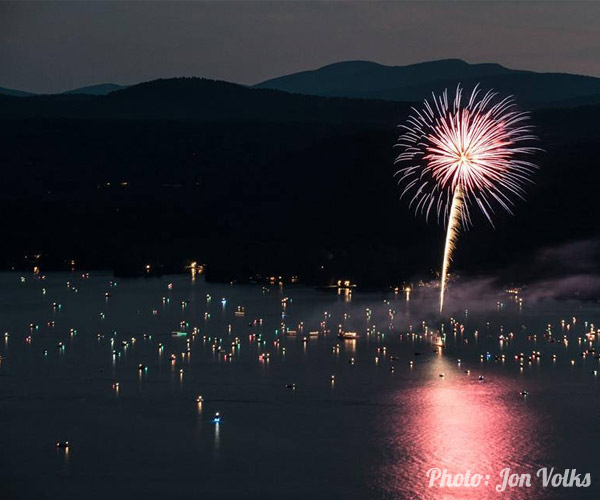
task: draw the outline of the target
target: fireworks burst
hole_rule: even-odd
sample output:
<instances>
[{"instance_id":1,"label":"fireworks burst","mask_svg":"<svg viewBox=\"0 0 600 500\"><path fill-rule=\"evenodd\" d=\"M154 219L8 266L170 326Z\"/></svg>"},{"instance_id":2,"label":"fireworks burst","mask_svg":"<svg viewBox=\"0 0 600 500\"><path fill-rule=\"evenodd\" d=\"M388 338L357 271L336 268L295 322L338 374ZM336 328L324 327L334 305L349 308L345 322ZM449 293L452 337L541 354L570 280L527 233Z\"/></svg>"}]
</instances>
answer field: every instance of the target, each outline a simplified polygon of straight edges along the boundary
<instances>
[{"instance_id":1,"label":"fireworks burst","mask_svg":"<svg viewBox=\"0 0 600 500\"><path fill-rule=\"evenodd\" d=\"M512 96L500 99L495 92L482 93L478 86L472 91L467 101L463 101L463 92L459 84L453 101L449 101L447 89L440 95L433 94L432 102L425 100L422 110L413 109L413 113L402 127L404 131L397 144L402 150L396 160L397 164L405 165L396 173L403 188L402 196L411 196L409 205L428 219L433 211L447 227L447 231L441 279L440 313L443 309L448 269L460 227L467 229L471 223L470 207L477 206L491 224L495 206L511 213L514 197L523 199L525 192L523 185L531 180L531 175L537 167L524 158L538 150L526 145L535 139L528 124L529 114L517 110Z\"/></svg>"}]
</instances>

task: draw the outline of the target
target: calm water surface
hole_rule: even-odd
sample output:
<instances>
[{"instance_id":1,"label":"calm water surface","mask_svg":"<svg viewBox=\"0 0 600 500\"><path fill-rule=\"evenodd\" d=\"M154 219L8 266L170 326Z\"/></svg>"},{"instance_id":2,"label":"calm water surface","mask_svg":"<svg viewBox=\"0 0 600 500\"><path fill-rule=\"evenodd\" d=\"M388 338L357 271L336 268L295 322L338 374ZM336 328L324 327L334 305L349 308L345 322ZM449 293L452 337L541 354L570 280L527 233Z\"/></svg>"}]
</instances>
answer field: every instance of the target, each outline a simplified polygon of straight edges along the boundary
<instances>
[{"instance_id":1,"label":"calm water surface","mask_svg":"<svg viewBox=\"0 0 600 500\"><path fill-rule=\"evenodd\" d=\"M596 335L588 335L600 321L600 308L594 305L566 302L519 303L507 295L464 306L443 324L445 349L437 348L441 323L434 313L434 291L417 290L410 296L378 293L342 295L301 287L215 285L185 276L115 281L109 274L49 274L44 278L10 273L0 274L0 499L184 499L349 498L372 499L598 498L600 494L600 400ZM593 474L590 488L543 488L534 474L540 467L569 468ZM446 468L449 472L490 474L489 485L472 488L428 488L426 472L432 467ZM516 488L501 495L494 492L502 468L533 475L532 488ZM339 327L360 334L357 341L341 341L336 337ZM56 442L69 441L69 449L57 449ZM295 336L285 335L284 328L297 331ZM245 308L245 315L235 314L238 306ZM213 423L216 411L222 422Z\"/></svg>"}]
</instances>

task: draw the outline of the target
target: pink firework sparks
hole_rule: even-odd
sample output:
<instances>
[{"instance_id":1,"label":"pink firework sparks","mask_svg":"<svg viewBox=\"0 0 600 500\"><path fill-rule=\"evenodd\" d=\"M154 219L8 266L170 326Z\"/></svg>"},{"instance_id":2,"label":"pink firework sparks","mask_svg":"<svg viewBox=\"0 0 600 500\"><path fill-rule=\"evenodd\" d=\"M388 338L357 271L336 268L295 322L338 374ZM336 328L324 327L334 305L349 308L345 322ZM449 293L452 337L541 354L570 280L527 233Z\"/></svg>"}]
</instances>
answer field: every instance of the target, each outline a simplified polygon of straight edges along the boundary
<instances>
[{"instance_id":1,"label":"pink firework sparks","mask_svg":"<svg viewBox=\"0 0 600 500\"><path fill-rule=\"evenodd\" d=\"M467 103L463 103L460 84L451 104L446 90L440 96L433 95L432 104L425 99L422 110L414 109L397 144L402 150L395 162L404 166L396 173L403 188L402 196L410 196L410 206L428 218L432 210L443 220L447 230L441 281L440 312L443 307L448 268L460 225L466 229L471 221L469 207L476 204L491 224L495 205L511 213L512 198L524 198L524 184L531 181L531 176L537 166L523 158L538 150L526 144L536 139L527 123L529 117L527 113L518 111L512 98L499 99L496 93L490 91L482 95L478 87L473 90Z\"/></svg>"},{"instance_id":2,"label":"pink firework sparks","mask_svg":"<svg viewBox=\"0 0 600 500\"><path fill-rule=\"evenodd\" d=\"M533 153L538 149L525 145L535 139L527 122L529 114L516 110L512 97L497 100L497 94L491 91L483 94L476 86L467 102L463 102L462 89L458 85L453 102L449 102L447 90L438 96L433 95L432 104L426 100L421 110L414 109L406 124L401 126L404 130L396 145L403 150L396 159L396 164L407 165L398 170L399 184L404 186L402 196L412 195L409 203L419 213L424 213L428 217L433 209L440 218L447 219L455 190L459 186L463 194L462 225L466 227L470 221L469 206L476 204L491 223L495 204L510 212L513 197L524 198L523 184L529 181L532 173L538 167L522 158Z\"/></svg>"}]
</instances>

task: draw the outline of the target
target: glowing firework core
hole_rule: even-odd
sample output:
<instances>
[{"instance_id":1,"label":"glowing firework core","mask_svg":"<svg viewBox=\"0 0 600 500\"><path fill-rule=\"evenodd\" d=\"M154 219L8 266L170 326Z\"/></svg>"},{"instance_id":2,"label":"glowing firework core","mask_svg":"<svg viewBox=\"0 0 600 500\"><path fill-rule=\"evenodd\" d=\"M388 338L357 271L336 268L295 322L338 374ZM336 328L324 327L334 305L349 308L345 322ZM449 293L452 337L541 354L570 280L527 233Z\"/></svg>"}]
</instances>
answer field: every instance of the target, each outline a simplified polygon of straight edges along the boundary
<instances>
[{"instance_id":1,"label":"glowing firework core","mask_svg":"<svg viewBox=\"0 0 600 500\"><path fill-rule=\"evenodd\" d=\"M523 198L525 193L522 184L530 180L531 173L538 167L520 157L533 153L537 149L521 145L535 139L526 123L529 114L517 111L511 96L501 100L496 99L497 94L489 92L480 97L480 91L476 86L465 105L462 101L462 89L458 85L453 103L449 104L447 90L438 96L433 95L433 105L426 100L422 110L414 109L397 144L402 150L395 163L410 163L398 171L399 183L404 185L402 196L412 193L410 205L428 218L432 209L437 212L438 220L443 218L447 231L441 280L440 313L443 307L448 268L460 225L466 229L471 221L469 207L475 204L492 224L493 206L498 205L510 213L513 196Z\"/></svg>"}]
</instances>

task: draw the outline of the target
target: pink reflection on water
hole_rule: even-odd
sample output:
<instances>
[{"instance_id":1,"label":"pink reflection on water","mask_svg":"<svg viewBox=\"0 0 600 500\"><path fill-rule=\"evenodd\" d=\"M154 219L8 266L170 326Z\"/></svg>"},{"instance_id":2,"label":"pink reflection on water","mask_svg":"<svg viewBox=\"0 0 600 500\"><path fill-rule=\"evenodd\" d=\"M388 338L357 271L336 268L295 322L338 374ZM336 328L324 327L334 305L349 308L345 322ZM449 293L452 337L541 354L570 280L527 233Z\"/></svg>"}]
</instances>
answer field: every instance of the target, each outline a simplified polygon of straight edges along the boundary
<instances>
[{"instance_id":1,"label":"pink reflection on water","mask_svg":"<svg viewBox=\"0 0 600 500\"><path fill-rule=\"evenodd\" d=\"M388 432L386 446L392 454L378 473L377 487L394 498L435 499L480 499L504 497L514 499L542 498L539 481L535 476L543 451L541 444L536 440L541 424L520 397L518 382L497 374L479 382L476 368L469 375L454 363L440 357L429 364L419 376L427 378L423 383L399 391L393 399L395 410L386 415L385 427ZM449 487L429 486L427 471L433 468L446 469L450 474L481 473L484 477L478 487ZM502 480L499 472L509 466L512 473L531 473L531 488L508 488L501 494L494 489Z\"/></svg>"}]
</instances>

